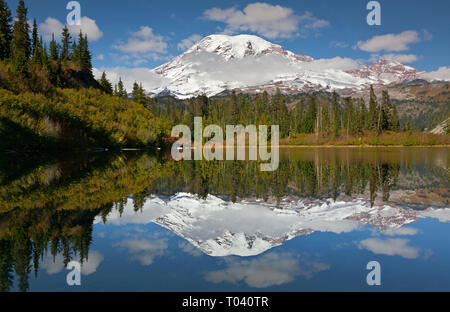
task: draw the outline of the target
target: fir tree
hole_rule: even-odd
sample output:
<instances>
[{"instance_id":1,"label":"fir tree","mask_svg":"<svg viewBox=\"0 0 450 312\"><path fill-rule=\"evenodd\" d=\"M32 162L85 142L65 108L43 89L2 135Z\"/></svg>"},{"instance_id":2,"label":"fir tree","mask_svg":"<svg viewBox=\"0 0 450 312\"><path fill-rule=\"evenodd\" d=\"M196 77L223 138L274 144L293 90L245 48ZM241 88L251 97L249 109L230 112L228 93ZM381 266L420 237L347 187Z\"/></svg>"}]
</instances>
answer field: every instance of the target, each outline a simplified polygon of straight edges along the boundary
<instances>
[{"instance_id":1,"label":"fir tree","mask_svg":"<svg viewBox=\"0 0 450 312\"><path fill-rule=\"evenodd\" d=\"M128 95L123 83L120 77L119 80L117 87L118 87L117 94L119 97L126 98Z\"/></svg>"},{"instance_id":2,"label":"fir tree","mask_svg":"<svg viewBox=\"0 0 450 312\"><path fill-rule=\"evenodd\" d=\"M108 94L112 94L113 93L113 89L112 85L107 78L105 72L103 72L100 80L99 83L104 91Z\"/></svg>"},{"instance_id":3,"label":"fir tree","mask_svg":"<svg viewBox=\"0 0 450 312\"><path fill-rule=\"evenodd\" d=\"M88 38L86 34L83 41L82 40L81 59L82 70L86 73L90 75L92 75L92 58L88 45Z\"/></svg>"},{"instance_id":4,"label":"fir tree","mask_svg":"<svg viewBox=\"0 0 450 312\"><path fill-rule=\"evenodd\" d=\"M146 104L146 100L145 91L142 86L142 84L138 84L136 81L133 85L132 98L135 102L145 105Z\"/></svg>"},{"instance_id":5,"label":"fir tree","mask_svg":"<svg viewBox=\"0 0 450 312\"><path fill-rule=\"evenodd\" d=\"M12 22L11 12L8 7L6 2L4 0L0 0L0 60L4 60L10 57L11 50L12 32L11 22Z\"/></svg>"},{"instance_id":6,"label":"fir tree","mask_svg":"<svg viewBox=\"0 0 450 312\"><path fill-rule=\"evenodd\" d=\"M61 56L61 60L64 61L69 61L70 59L70 51L69 51L71 44L71 37L67 25L63 28L62 35L62 39Z\"/></svg>"},{"instance_id":7,"label":"fir tree","mask_svg":"<svg viewBox=\"0 0 450 312\"><path fill-rule=\"evenodd\" d=\"M40 45L42 46L41 63L46 70L50 70L50 66L49 57L47 49L47 46L45 42L44 44L41 36L40 41Z\"/></svg>"},{"instance_id":8,"label":"fir tree","mask_svg":"<svg viewBox=\"0 0 450 312\"><path fill-rule=\"evenodd\" d=\"M237 98L235 90L233 90L230 97L230 103L231 121L233 125L238 125L239 121L239 113L238 109Z\"/></svg>"},{"instance_id":9,"label":"fir tree","mask_svg":"<svg viewBox=\"0 0 450 312\"><path fill-rule=\"evenodd\" d=\"M29 34L30 33L30 29L27 18L27 8L26 8L23 0L19 0L19 4L17 8L16 15L16 19L14 23L13 30L11 48L14 66L17 71L23 73L27 73L27 61L29 60L31 53L31 42Z\"/></svg>"},{"instance_id":10,"label":"fir tree","mask_svg":"<svg viewBox=\"0 0 450 312\"><path fill-rule=\"evenodd\" d=\"M341 118L340 117L340 113L338 100L337 93L333 91L332 113L331 111L332 116L331 120L332 124L332 128L334 136L337 137L339 136L340 128L341 127L340 122Z\"/></svg>"},{"instance_id":11,"label":"fir tree","mask_svg":"<svg viewBox=\"0 0 450 312\"><path fill-rule=\"evenodd\" d=\"M55 39L54 34L52 34L52 39L50 43L49 50L50 48L50 59L55 61L59 59L58 45Z\"/></svg>"},{"instance_id":12,"label":"fir tree","mask_svg":"<svg viewBox=\"0 0 450 312\"><path fill-rule=\"evenodd\" d=\"M315 128L314 126L316 121L317 115L317 107L316 100L314 96L315 95L310 95L310 102L307 110L305 115L304 128L304 132L307 133L313 133Z\"/></svg>"},{"instance_id":13,"label":"fir tree","mask_svg":"<svg viewBox=\"0 0 450 312\"><path fill-rule=\"evenodd\" d=\"M378 130L378 109L377 98L374 92L373 86L371 86L370 89L370 97L369 108L370 120L371 130L376 131Z\"/></svg>"},{"instance_id":14,"label":"fir tree","mask_svg":"<svg viewBox=\"0 0 450 312\"><path fill-rule=\"evenodd\" d=\"M39 40L36 19L34 19L33 22L32 34L31 41L32 39L31 53L34 58L34 56L38 47Z\"/></svg>"},{"instance_id":15,"label":"fir tree","mask_svg":"<svg viewBox=\"0 0 450 312\"><path fill-rule=\"evenodd\" d=\"M294 120L295 126L295 130L299 133L303 132L303 110L304 110L303 106L303 100L299 100L296 105L295 112L295 116Z\"/></svg>"}]
</instances>

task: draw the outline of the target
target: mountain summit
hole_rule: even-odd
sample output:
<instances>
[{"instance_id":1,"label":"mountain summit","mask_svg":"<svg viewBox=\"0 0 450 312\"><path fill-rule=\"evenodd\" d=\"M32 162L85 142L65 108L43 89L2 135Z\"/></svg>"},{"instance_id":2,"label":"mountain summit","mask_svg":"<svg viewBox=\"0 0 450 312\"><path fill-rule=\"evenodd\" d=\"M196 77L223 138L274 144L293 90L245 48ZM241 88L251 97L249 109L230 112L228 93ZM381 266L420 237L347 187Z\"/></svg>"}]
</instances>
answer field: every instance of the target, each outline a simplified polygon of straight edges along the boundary
<instances>
[{"instance_id":1,"label":"mountain summit","mask_svg":"<svg viewBox=\"0 0 450 312\"><path fill-rule=\"evenodd\" d=\"M239 35L235 36L221 35L211 35L204 38L185 52L153 70L164 82L159 87L149 91L152 95L165 94L170 94L182 99L188 98L202 94L213 96L227 90L238 89L249 93L260 92L264 90L273 91L278 88L284 93L293 93L317 90L357 90L364 89L371 85L384 85L417 79L419 72L414 68L395 61L382 59L374 64L361 66L358 62L347 58L336 57L331 59L315 59L311 56L299 55L287 50L281 46L252 35Z\"/></svg>"}]
</instances>

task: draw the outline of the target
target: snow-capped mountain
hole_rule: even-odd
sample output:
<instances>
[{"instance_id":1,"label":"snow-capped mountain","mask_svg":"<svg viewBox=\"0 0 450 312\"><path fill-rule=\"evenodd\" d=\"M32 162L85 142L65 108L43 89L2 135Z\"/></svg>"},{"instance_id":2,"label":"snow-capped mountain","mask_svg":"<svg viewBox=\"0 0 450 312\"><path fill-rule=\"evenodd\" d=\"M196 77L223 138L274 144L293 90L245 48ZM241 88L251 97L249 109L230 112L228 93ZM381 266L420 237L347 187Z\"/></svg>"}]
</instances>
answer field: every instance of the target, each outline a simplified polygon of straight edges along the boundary
<instances>
[{"instance_id":1,"label":"snow-capped mountain","mask_svg":"<svg viewBox=\"0 0 450 312\"><path fill-rule=\"evenodd\" d=\"M365 65L359 68L352 70L346 71L355 76L372 80L372 81L376 81L380 84L388 84L394 81L410 81L414 80L418 78L418 73L417 69L410 66L403 65L402 63L392 60L380 59L378 62L370 65Z\"/></svg>"},{"instance_id":2,"label":"snow-capped mountain","mask_svg":"<svg viewBox=\"0 0 450 312\"><path fill-rule=\"evenodd\" d=\"M363 89L372 84L387 84L416 79L418 73L416 69L394 61L382 60L374 64L361 66L357 62L350 59L338 57L331 59L315 59L309 56L301 55L285 50L282 46L274 44L256 36L248 35L229 36L225 35L212 35L206 37L185 52L169 62L154 69L153 73L161 77L164 82L157 88L147 91L151 94L171 94L179 98L187 98L204 93L210 97L226 90L239 89L249 92L256 92L278 88L285 92L297 92L315 90Z\"/></svg>"},{"instance_id":3,"label":"snow-capped mountain","mask_svg":"<svg viewBox=\"0 0 450 312\"><path fill-rule=\"evenodd\" d=\"M211 256L227 256L234 255L246 257L260 254L289 240L299 236L305 236L317 231L322 232L343 233L357 230L362 225L370 225L382 231L395 231L407 224L414 222L420 218L437 218L444 221L450 220L450 208L436 209L430 208L423 211L381 204L372 207L369 202L363 199L348 201L341 199L335 202L331 200L322 200L308 201L301 199L293 201L289 199L283 201L281 205L275 205L254 201L243 201L239 203L231 203L214 196L210 195L205 199L200 199L195 194L179 193L169 198L162 198L154 196L148 198L141 212L135 212L132 199L130 199L121 215L117 210L110 213L107 217L107 224L119 225L156 223L178 235L205 253ZM95 223L102 223L102 218L97 216Z\"/></svg>"}]
</instances>

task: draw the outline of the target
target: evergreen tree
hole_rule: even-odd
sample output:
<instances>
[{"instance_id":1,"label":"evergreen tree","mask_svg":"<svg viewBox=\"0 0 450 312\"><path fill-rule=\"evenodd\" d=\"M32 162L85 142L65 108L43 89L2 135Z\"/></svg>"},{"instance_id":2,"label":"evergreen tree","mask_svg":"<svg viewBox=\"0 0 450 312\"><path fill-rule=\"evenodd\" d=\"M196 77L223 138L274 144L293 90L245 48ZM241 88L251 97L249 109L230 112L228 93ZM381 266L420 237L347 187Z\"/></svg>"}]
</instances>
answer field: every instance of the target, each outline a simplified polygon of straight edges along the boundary
<instances>
[{"instance_id":1,"label":"evergreen tree","mask_svg":"<svg viewBox=\"0 0 450 312\"><path fill-rule=\"evenodd\" d=\"M37 64L42 65L43 63L42 61L43 55L42 36L40 39L36 40L36 43L33 49L33 53L32 60L34 64Z\"/></svg>"},{"instance_id":2,"label":"evergreen tree","mask_svg":"<svg viewBox=\"0 0 450 312\"><path fill-rule=\"evenodd\" d=\"M56 61L60 58L59 57L58 45L55 39L54 34L52 34L52 39L50 43L49 50L50 48L50 59Z\"/></svg>"},{"instance_id":3,"label":"evergreen tree","mask_svg":"<svg viewBox=\"0 0 450 312\"><path fill-rule=\"evenodd\" d=\"M117 87L118 87L117 94L118 96L123 98L127 98L128 95L123 83L120 77L119 80Z\"/></svg>"},{"instance_id":4,"label":"evergreen tree","mask_svg":"<svg viewBox=\"0 0 450 312\"><path fill-rule=\"evenodd\" d=\"M66 61L70 60L70 55L71 37L67 25L63 28L62 35L62 40L61 55L61 59L62 61Z\"/></svg>"},{"instance_id":5,"label":"evergreen tree","mask_svg":"<svg viewBox=\"0 0 450 312\"><path fill-rule=\"evenodd\" d=\"M343 127L344 126L347 136L354 131L354 116L355 116L354 112L353 99L349 97L345 98L344 113L343 119L344 121Z\"/></svg>"},{"instance_id":6,"label":"evergreen tree","mask_svg":"<svg viewBox=\"0 0 450 312\"><path fill-rule=\"evenodd\" d=\"M36 19L34 19L33 22L32 34L31 41L32 39L31 53L34 58L34 56L35 55L37 48L38 50L39 39L37 26Z\"/></svg>"},{"instance_id":7,"label":"evergreen tree","mask_svg":"<svg viewBox=\"0 0 450 312\"><path fill-rule=\"evenodd\" d=\"M107 78L105 72L103 72L100 80L99 83L104 91L108 94L112 94L113 93L113 89L112 85Z\"/></svg>"},{"instance_id":8,"label":"evergreen tree","mask_svg":"<svg viewBox=\"0 0 450 312\"><path fill-rule=\"evenodd\" d=\"M301 133L303 132L303 122L304 114L303 109L304 111L303 104L303 100L299 100L296 105L295 112L294 111L295 116L294 120L296 132Z\"/></svg>"},{"instance_id":9,"label":"evergreen tree","mask_svg":"<svg viewBox=\"0 0 450 312\"><path fill-rule=\"evenodd\" d=\"M12 20L11 13L6 2L4 0L0 0L0 60L4 60L10 57L11 50L12 32L11 24Z\"/></svg>"},{"instance_id":10,"label":"evergreen tree","mask_svg":"<svg viewBox=\"0 0 450 312\"><path fill-rule=\"evenodd\" d=\"M389 124L389 129L393 131L399 131L400 129L400 125L398 113L396 104L389 99L389 106L390 110L389 117L390 117Z\"/></svg>"},{"instance_id":11,"label":"evergreen tree","mask_svg":"<svg viewBox=\"0 0 450 312\"><path fill-rule=\"evenodd\" d=\"M15 68L18 72L25 73L27 72L27 61L29 60L31 53L31 42L29 34L30 33L30 29L27 18L27 8L26 8L23 0L19 0L19 2L16 13L16 19L14 23L13 30L11 47L11 51L13 59L13 63Z\"/></svg>"},{"instance_id":12,"label":"evergreen tree","mask_svg":"<svg viewBox=\"0 0 450 312\"><path fill-rule=\"evenodd\" d=\"M88 47L88 38L85 34L82 46L81 54L82 66L82 70L86 73L90 75L92 75L92 57Z\"/></svg>"},{"instance_id":13,"label":"evergreen tree","mask_svg":"<svg viewBox=\"0 0 450 312\"><path fill-rule=\"evenodd\" d=\"M81 29L78 38L78 42L73 44L71 57L72 61L75 65L79 66L82 71L87 74L92 76L92 57L88 47L88 40L87 35L82 34Z\"/></svg>"},{"instance_id":14,"label":"evergreen tree","mask_svg":"<svg viewBox=\"0 0 450 312\"><path fill-rule=\"evenodd\" d=\"M337 94L336 92L333 92L332 112L332 116L331 120L332 124L332 128L334 136L337 137L339 136L340 128L341 127L340 122L341 119L339 106Z\"/></svg>"},{"instance_id":15,"label":"evergreen tree","mask_svg":"<svg viewBox=\"0 0 450 312\"><path fill-rule=\"evenodd\" d=\"M76 40L74 40L72 46L72 51L70 55L70 60L71 58L72 63L78 66L80 66L80 57L79 48L77 44Z\"/></svg>"},{"instance_id":16,"label":"evergreen tree","mask_svg":"<svg viewBox=\"0 0 450 312\"><path fill-rule=\"evenodd\" d=\"M369 130L370 128L370 120L369 115L364 99L361 98L359 101L360 107L360 131Z\"/></svg>"},{"instance_id":17,"label":"evergreen tree","mask_svg":"<svg viewBox=\"0 0 450 312\"><path fill-rule=\"evenodd\" d=\"M230 110L231 120L230 120L233 125L238 125L239 121L239 113L238 109L237 98L235 90L233 90L230 97Z\"/></svg>"},{"instance_id":18,"label":"evergreen tree","mask_svg":"<svg viewBox=\"0 0 450 312\"><path fill-rule=\"evenodd\" d=\"M50 66L49 57L47 49L47 46L45 42L44 44L41 36L40 41L40 45L42 46L41 63L46 70L50 70Z\"/></svg>"},{"instance_id":19,"label":"evergreen tree","mask_svg":"<svg viewBox=\"0 0 450 312\"><path fill-rule=\"evenodd\" d=\"M132 100L133 100L138 103L145 105L146 103L146 98L145 91L142 86L142 84L138 84L136 81L133 85L132 96Z\"/></svg>"},{"instance_id":20,"label":"evergreen tree","mask_svg":"<svg viewBox=\"0 0 450 312\"><path fill-rule=\"evenodd\" d=\"M310 102L307 110L305 115L304 124L304 132L307 133L313 133L315 129L315 124L317 116L317 107L316 100L314 96L315 95L310 95Z\"/></svg>"},{"instance_id":21,"label":"evergreen tree","mask_svg":"<svg viewBox=\"0 0 450 312\"><path fill-rule=\"evenodd\" d=\"M376 131L378 130L378 109L377 98L374 92L373 86L371 86L370 89L370 97L369 108L370 120L371 130Z\"/></svg>"},{"instance_id":22,"label":"evergreen tree","mask_svg":"<svg viewBox=\"0 0 450 312\"><path fill-rule=\"evenodd\" d=\"M378 109L378 124L377 129L378 133L380 133L385 130L389 130L389 123L390 117L389 115L390 99L388 94L387 91L383 91L382 94L382 100L380 105Z\"/></svg>"}]
</instances>

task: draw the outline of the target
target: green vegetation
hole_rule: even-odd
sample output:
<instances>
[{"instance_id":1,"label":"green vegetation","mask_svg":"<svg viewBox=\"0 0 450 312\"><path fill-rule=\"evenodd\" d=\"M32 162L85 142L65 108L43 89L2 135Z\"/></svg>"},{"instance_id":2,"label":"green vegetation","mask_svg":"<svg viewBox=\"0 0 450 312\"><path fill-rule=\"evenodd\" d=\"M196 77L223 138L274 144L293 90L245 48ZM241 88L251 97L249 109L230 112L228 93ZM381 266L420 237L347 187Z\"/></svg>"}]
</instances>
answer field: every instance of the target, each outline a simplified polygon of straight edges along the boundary
<instances>
[{"instance_id":1,"label":"green vegetation","mask_svg":"<svg viewBox=\"0 0 450 312\"><path fill-rule=\"evenodd\" d=\"M77 40L72 40L67 27L63 29L61 43L57 42L54 35L49 44L49 50L39 35L35 19L32 28L31 35L24 1L19 1L16 18L13 25L10 12L5 2L0 0L0 150L31 151L54 150L74 150L90 148L109 148L138 147L143 148L163 144L163 138L169 135L170 126L168 122L156 118L141 104L127 98L126 92L121 83L120 96L113 95L112 87L104 75L98 83L94 78L92 72L91 54L89 50L87 36L80 32Z\"/></svg>"},{"instance_id":2,"label":"green vegetation","mask_svg":"<svg viewBox=\"0 0 450 312\"><path fill-rule=\"evenodd\" d=\"M163 138L168 135L167 131L168 127L164 122L153 117L150 112L141 105L132 101L108 95L99 90L91 89L83 89L78 91L71 89L57 89L52 97L29 93L14 94L10 91L0 90L0 149L9 149L26 151L56 149L68 150L95 147L119 148L124 147L144 147L161 144Z\"/></svg>"},{"instance_id":3,"label":"green vegetation","mask_svg":"<svg viewBox=\"0 0 450 312\"><path fill-rule=\"evenodd\" d=\"M391 131L378 134L375 132L365 132L359 135L351 135L338 138L317 137L311 134L296 134L288 138L280 140L280 144L286 146L294 145L299 146L315 146L319 145L324 146L441 146L450 145L450 137L447 135L442 135L420 132L412 132L408 131L402 132L389 132Z\"/></svg>"},{"instance_id":4,"label":"green vegetation","mask_svg":"<svg viewBox=\"0 0 450 312\"><path fill-rule=\"evenodd\" d=\"M450 136L413 131L410 122L401 123L396 105L391 99L387 91L383 91L381 102L376 96L372 87L368 107L362 98L356 99L349 97L341 100L335 92L331 96L321 93L305 95L299 95L293 103L291 98L282 94L278 91L275 95L271 96L266 92L252 96L233 92L229 96L209 98L203 95L185 102L167 98L153 100L137 97L155 116L162 117L166 116L176 124L188 124L193 130L193 118L197 116L203 116L203 125L216 124L224 129L227 124L256 125L280 125L281 145L359 145L390 146L394 145L415 146L449 145L450 141ZM140 89L137 83L134 88Z\"/></svg>"},{"instance_id":5,"label":"green vegetation","mask_svg":"<svg viewBox=\"0 0 450 312\"><path fill-rule=\"evenodd\" d=\"M25 165L18 172L10 168L8 158L0 157L0 292L9 290L13 285L13 271L18 277L18 289L25 292L29 287L28 278L33 268L37 276L40 260L49 253L54 257L61 253L66 266L76 255L82 263L88 258L94 219L98 215L105 217L114 209L123 210L129 196L140 193L157 178L170 176L171 164L162 167L159 162L147 155L120 155L103 153L96 155L80 154L81 158L71 159L55 163L36 164L35 159L21 160L22 163L34 163L35 167L26 172L22 172ZM134 201L139 204L139 197Z\"/></svg>"}]
</instances>

